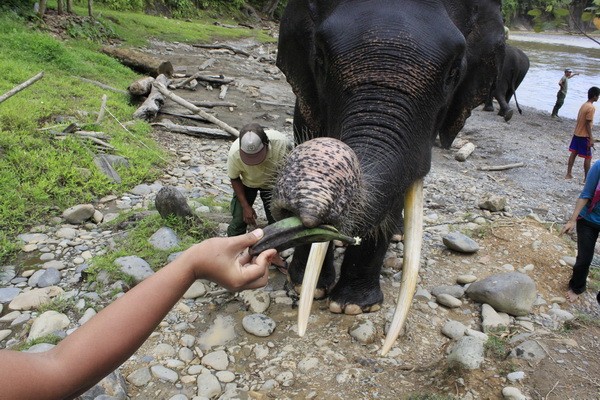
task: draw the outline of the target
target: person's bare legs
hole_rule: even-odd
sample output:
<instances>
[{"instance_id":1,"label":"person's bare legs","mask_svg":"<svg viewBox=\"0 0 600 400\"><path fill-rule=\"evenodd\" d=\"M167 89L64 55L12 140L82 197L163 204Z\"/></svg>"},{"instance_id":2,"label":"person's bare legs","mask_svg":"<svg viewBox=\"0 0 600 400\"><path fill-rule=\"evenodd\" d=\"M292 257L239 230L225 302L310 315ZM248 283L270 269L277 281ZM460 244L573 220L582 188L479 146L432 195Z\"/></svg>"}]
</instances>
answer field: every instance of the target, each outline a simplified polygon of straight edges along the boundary
<instances>
[{"instance_id":1,"label":"person's bare legs","mask_svg":"<svg viewBox=\"0 0 600 400\"><path fill-rule=\"evenodd\" d=\"M586 182L587 176L588 173L590 168L591 162L591 158L585 158L584 161L583 165L584 169L584 183Z\"/></svg>"},{"instance_id":2,"label":"person's bare legs","mask_svg":"<svg viewBox=\"0 0 600 400\"><path fill-rule=\"evenodd\" d=\"M568 160L567 172L565 178L566 179L571 179L573 178L572 174L572 170L577 153L575 152L571 152L571 153Z\"/></svg>"},{"instance_id":3,"label":"person's bare legs","mask_svg":"<svg viewBox=\"0 0 600 400\"><path fill-rule=\"evenodd\" d=\"M572 303L576 301L578 299L579 295L574 293L570 288L566 294L566 297L568 301Z\"/></svg>"}]
</instances>

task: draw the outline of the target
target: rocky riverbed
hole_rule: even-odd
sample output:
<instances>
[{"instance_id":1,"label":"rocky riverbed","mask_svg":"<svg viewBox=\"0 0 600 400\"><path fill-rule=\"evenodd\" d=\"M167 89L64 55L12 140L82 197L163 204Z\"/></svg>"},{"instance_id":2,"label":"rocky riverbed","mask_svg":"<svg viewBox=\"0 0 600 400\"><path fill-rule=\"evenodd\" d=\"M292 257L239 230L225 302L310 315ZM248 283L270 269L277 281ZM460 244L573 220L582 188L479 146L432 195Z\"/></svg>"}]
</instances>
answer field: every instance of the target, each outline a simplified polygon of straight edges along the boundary
<instances>
[{"instance_id":1,"label":"rocky riverbed","mask_svg":"<svg viewBox=\"0 0 600 400\"><path fill-rule=\"evenodd\" d=\"M425 181L425 235L418 290L403 334L386 357L378 355L401 280L402 241L392 242L380 277L386 299L380 312L355 316L331 315L324 301L315 301L307 334L301 338L296 333L296 296L287 289L285 276L273 268L266 288L234 295L208 282L198 282L177 304L144 345L104 383L84 398L94 398L102 394L117 398L162 399L244 398L309 399L399 399L414 395L437 394L459 399L599 399L600 309L592 292L585 293L576 304L568 304L563 297L576 248L571 238L557 235L561 224L570 213L581 187L581 161L576 162L576 179L564 180L567 144L574 125L573 119L551 120L548 113L525 108L523 116L516 114L508 124L493 113L475 110L455 144L473 143L476 149L463 163L455 160L455 150L434 149L432 169ZM232 193L224 166L231 141L206 137L193 137L157 130L154 137L172 153L173 161L158 181L141 184L127 193L97 200L85 222L56 217L20 236L24 252L17 262L3 267L0 277L0 346L9 348L50 333L66 336L127 288L122 282L86 283L81 276L95 257L110 250L123 232L107 228L106 222L123 211L152 209L157 192L164 186L176 186L204 219L218 217L220 235L224 235L228 217L221 208L200 206L192 200L210 196L218 203L228 202ZM250 121L290 134L293 96L284 78L272 63L274 47L246 42L230 43L253 54L248 58L225 51L212 51L175 43L157 43L145 50L170 59L177 70L193 73L204 60L215 58L212 72L235 78L225 98L238 106L214 111L217 117L238 128ZM521 276L511 299L526 292L533 295L527 313L502 311L474 300L464 291L491 276L508 277ZM449 249L443 238L460 232L476 242L477 251L469 253ZM68 311L39 313L35 305L60 296L74 305ZM216 100L220 91L202 88L195 91L177 91L180 96L196 100ZM120 264L142 277L152 272L133 253ZM163 230L151 238L159 246L179 240ZM498 171L485 171L480 168L520 163L524 166ZM526 306L526 298L514 306ZM168 109L179 110L168 102Z\"/></svg>"}]
</instances>

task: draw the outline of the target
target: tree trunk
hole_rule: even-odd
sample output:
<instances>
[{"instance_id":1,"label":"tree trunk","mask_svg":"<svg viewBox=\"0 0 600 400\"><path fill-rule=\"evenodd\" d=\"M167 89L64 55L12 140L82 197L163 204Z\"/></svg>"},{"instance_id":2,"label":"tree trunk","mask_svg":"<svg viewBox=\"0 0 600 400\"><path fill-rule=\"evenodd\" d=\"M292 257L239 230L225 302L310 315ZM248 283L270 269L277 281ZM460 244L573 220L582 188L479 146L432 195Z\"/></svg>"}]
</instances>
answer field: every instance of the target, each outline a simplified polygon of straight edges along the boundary
<instances>
[{"instance_id":1,"label":"tree trunk","mask_svg":"<svg viewBox=\"0 0 600 400\"><path fill-rule=\"evenodd\" d=\"M64 13L63 6L63 0L57 0L57 12L60 16L61 15Z\"/></svg>"},{"instance_id":2,"label":"tree trunk","mask_svg":"<svg viewBox=\"0 0 600 400\"><path fill-rule=\"evenodd\" d=\"M262 12L269 16L270 19L272 19L279 2L279 0L269 0L264 6L262 10Z\"/></svg>"},{"instance_id":3,"label":"tree trunk","mask_svg":"<svg viewBox=\"0 0 600 400\"><path fill-rule=\"evenodd\" d=\"M42 20L46 10L46 6L47 0L40 0L39 5L39 11L38 15L41 20Z\"/></svg>"},{"instance_id":4,"label":"tree trunk","mask_svg":"<svg viewBox=\"0 0 600 400\"><path fill-rule=\"evenodd\" d=\"M93 0L88 0L88 13L89 17L93 17Z\"/></svg>"},{"instance_id":5,"label":"tree trunk","mask_svg":"<svg viewBox=\"0 0 600 400\"><path fill-rule=\"evenodd\" d=\"M141 73L156 77L161 74L163 74L170 78L174 71L172 64L168 61L163 59L159 59L147 53L127 48L119 48L106 46L101 49L102 52L119 60L123 64Z\"/></svg>"},{"instance_id":6,"label":"tree trunk","mask_svg":"<svg viewBox=\"0 0 600 400\"><path fill-rule=\"evenodd\" d=\"M73 0L67 0L66 5L66 10L69 14L73 13Z\"/></svg>"}]
</instances>

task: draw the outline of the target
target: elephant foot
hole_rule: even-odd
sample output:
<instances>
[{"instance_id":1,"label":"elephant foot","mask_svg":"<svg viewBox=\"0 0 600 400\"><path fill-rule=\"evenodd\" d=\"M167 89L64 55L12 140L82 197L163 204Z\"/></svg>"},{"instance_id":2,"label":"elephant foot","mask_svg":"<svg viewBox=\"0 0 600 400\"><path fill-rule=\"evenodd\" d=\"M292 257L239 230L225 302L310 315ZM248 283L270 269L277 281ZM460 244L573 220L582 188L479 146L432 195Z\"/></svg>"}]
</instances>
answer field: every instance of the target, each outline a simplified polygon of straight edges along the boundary
<instances>
[{"instance_id":1,"label":"elephant foot","mask_svg":"<svg viewBox=\"0 0 600 400\"><path fill-rule=\"evenodd\" d=\"M366 306L362 307L356 304L348 304L344 307L339 303L334 301L330 301L329 308L330 312L334 313L339 314L343 313L347 315L356 315L361 314L367 312L373 312L377 311L381 309L381 304L375 304L370 306Z\"/></svg>"},{"instance_id":2,"label":"elephant foot","mask_svg":"<svg viewBox=\"0 0 600 400\"><path fill-rule=\"evenodd\" d=\"M327 297L328 291L324 288L316 288L314 292L313 299L316 300L321 300ZM294 291L299 295L301 292L302 285L300 284L294 284Z\"/></svg>"},{"instance_id":3,"label":"elephant foot","mask_svg":"<svg viewBox=\"0 0 600 400\"><path fill-rule=\"evenodd\" d=\"M366 287L366 285L353 285L352 287L346 286L340 287L338 283L332 290L329 297L329 306L330 312L338 314L343 313L349 315L355 315L363 313L374 312L380 310L383 299L383 294L379 286L373 287L374 286Z\"/></svg>"},{"instance_id":4,"label":"elephant foot","mask_svg":"<svg viewBox=\"0 0 600 400\"><path fill-rule=\"evenodd\" d=\"M513 115L513 110L511 109L510 109L505 113L504 118L505 122L509 122Z\"/></svg>"},{"instance_id":5,"label":"elephant foot","mask_svg":"<svg viewBox=\"0 0 600 400\"><path fill-rule=\"evenodd\" d=\"M484 106L483 111L490 111L490 112L494 111L494 107L492 106Z\"/></svg>"}]
</instances>

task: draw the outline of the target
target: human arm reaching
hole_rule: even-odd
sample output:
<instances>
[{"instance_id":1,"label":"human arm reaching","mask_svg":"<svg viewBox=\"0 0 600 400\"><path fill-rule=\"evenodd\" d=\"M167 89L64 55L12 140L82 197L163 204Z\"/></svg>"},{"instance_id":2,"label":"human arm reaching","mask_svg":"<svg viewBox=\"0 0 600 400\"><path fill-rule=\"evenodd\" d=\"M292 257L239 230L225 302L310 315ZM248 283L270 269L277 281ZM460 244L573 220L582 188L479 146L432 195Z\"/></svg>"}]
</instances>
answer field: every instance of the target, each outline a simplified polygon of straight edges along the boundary
<instances>
[{"instance_id":1,"label":"human arm reaching","mask_svg":"<svg viewBox=\"0 0 600 400\"><path fill-rule=\"evenodd\" d=\"M70 399L83 393L129 358L144 342L173 306L196 279L208 279L232 291L256 288L266 285L268 278L268 267L276 253L274 249L267 250L254 258L249 256L247 248L257 242L263 235L262 229L258 229L247 234L229 238L212 238L192 246L173 261L135 287L104 309L49 351L38 353L27 353L0 349L0 399Z\"/></svg>"},{"instance_id":2,"label":"human arm reaching","mask_svg":"<svg viewBox=\"0 0 600 400\"><path fill-rule=\"evenodd\" d=\"M575 227L577 222L577 218L582 210L586 205L588 203L589 199L582 198L578 198L576 202L575 207L570 219L568 220L563 228L560 233L561 235L565 233L570 233Z\"/></svg>"},{"instance_id":3,"label":"human arm reaching","mask_svg":"<svg viewBox=\"0 0 600 400\"><path fill-rule=\"evenodd\" d=\"M231 180L232 187L243 209L243 219L246 224L251 225L256 225L256 220L257 216L256 212L252 206L248 202L245 195L244 186L240 178Z\"/></svg>"}]
</instances>

